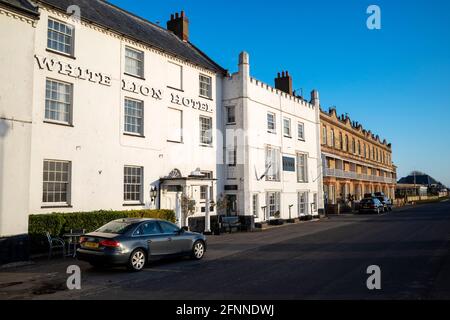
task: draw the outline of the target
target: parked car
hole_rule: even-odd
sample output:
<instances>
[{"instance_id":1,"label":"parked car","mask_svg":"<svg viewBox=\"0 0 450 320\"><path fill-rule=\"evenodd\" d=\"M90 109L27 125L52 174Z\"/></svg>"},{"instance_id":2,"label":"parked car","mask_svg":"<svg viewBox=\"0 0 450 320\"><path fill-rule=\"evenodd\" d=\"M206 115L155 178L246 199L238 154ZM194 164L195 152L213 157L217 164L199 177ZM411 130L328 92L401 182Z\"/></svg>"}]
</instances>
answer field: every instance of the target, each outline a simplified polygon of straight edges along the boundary
<instances>
[{"instance_id":1,"label":"parked car","mask_svg":"<svg viewBox=\"0 0 450 320\"><path fill-rule=\"evenodd\" d=\"M206 251L206 237L201 234L187 231L187 230L167 221L156 219L139 219L127 218L112 221L106 224L95 231L87 234L80 238L80 247L77 251L77 256L79 260L87 261L95 267L102 266L125 265L132 271L140 271L150 259L171 256L182 256L186 255L198 260L202 259Z\"/></svg>"},{"instance_id":2,"label":"parked car","mask_svg":"<svg viewBox=\"0 0 450 320\"><path fill-rule=\"evenodd\" d=\"M375 197L371 197L369 198L365 198L360 201L359 209L359 213L374 213L378 214L383 211L384 211L384 209L383 205L379 199Z\"/></svg>"},{"instance_id":3,"label":"parked car","mask_svg":"<svg viewBox=\"0 0 450 320\"><path fill-rule=\"evenodd\" d=\"M393 205L391 201L385 194L381 192L377 192L376 191L375 196L383 205L384 210L385 212L389 211L393 211L392 210Z\"/></svg>"}]
</instances>

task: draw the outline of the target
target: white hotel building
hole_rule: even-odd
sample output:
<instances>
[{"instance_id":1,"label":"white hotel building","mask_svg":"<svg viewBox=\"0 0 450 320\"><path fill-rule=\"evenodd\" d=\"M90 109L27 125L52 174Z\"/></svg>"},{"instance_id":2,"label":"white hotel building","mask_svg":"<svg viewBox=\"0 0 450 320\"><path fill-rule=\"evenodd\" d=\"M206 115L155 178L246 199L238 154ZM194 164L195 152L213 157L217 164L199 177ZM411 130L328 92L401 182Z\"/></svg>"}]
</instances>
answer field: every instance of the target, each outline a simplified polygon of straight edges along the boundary
<instances>
[{"instance_id":1,"label":"white hotel building","mask_svg":"<svg viewBox=\"0 0 450 320\"><path fill-rule=\"evenodd\" d=\"M0 236L0 263L9 259L20 259L20 249L26 241L29 214L151 208L172 209L176 211L179 225L186 225L187 218L181 215L180 197L183 193L196 202L194 216L204 216L210 209L204 203L225 194L231 202L227 213L250 217L249 221L264 221L279 214L284 219L305 214L316 214L322 203L319 132L319 110L318 93L314 91L312 101L308 102L279 86L282 90L270 87L250 77L247 54L241 54L238 73L230 75L189 41L188 21L184 14L172 16L165 29L101 0L0 0L0 69ZM230 129L239 129L250 134L235 134L236 139L226 136Z\"/></svg>"}]
</instances>

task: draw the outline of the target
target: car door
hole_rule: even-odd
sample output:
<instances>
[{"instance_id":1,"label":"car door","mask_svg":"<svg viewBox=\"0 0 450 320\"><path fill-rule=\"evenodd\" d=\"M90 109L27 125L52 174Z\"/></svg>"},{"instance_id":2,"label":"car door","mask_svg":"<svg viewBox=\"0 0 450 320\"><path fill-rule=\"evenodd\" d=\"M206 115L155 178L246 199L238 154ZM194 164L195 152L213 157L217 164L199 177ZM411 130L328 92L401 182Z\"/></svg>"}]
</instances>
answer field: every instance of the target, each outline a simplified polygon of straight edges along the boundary
<instances>
[{"instance_id":1,"label":"car door","mask_svg":"<svg viewBox=\"0 0 450 320\"><path fill-rule=\"evenodd\" d=\"M152 256L159 256L167 254L168 250L167 244L169 240L167 236L163 234L157 221L148 221L143 223L142 223L135 233L135 236L139 237L142 243L148 245L149 255Z\"/></svg>"},{"instance_id":2,"label":"car door","mask_svg":"<svg viewBox=\"0 0 450 320\"><path fill-rule=\"evenodd\" d=\"M180 232L180 228L174 224L166 221L160 221L159 223L163 234L169 237L168 247L169 247L170 254L179 254L190 250L191 242L190 238L184 232Z\"/></svg>"}]
</instances>

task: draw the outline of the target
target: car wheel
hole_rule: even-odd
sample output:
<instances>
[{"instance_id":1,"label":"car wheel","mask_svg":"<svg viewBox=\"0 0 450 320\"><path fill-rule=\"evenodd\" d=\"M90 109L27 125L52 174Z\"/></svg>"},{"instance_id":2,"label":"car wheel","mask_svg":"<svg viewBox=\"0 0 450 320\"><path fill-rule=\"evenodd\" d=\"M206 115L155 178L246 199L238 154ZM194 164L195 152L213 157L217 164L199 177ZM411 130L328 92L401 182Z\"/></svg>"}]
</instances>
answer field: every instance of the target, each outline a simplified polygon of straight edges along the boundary
<instances>
[{"instance_id":1,"label":"car wheel","mask_svg":"<svg viewBox=\"0 0 450 320\"><path fill-rule=\"evenodd\" d=\"M191 257L196 260L199 260L203 258L205 251L205 246L204 242L199 240L194 243L192 250Z\"/></svg>"},{"instance_id":2,"label":"car wheel","mask_svg":"<svg viewBox=\"0 0 450 320\"><path fill-rule=\"evenodd\" d=\"M140 271L144 268L146 261L146 254L144 250L140 249L137 249L131 253L128 264L128 269L132 271Z\"/></svg>"}]
</instances>

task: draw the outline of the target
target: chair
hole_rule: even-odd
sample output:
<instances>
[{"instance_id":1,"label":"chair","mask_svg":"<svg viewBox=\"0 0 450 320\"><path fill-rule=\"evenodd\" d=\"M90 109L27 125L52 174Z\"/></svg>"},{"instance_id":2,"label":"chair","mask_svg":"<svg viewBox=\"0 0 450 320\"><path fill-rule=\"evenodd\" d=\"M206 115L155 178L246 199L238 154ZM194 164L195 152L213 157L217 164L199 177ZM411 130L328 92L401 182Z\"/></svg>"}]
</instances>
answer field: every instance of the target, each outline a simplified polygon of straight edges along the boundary
<instances>
[{"instance_id":1,"label":"chair","mask_svg":"<svg viewBox=\"0 0 450 320\"><path fill-rule=\"evenodd\" d=\"M52 257L53 249L58 248L62 248L63 255L63 259L66 255L65 248L65 241L60 238L56 237L52 237L48 231L47 230L46 234L49 245L49 250L48 259L50 259Z\"/></svg>"}]
</instances>

